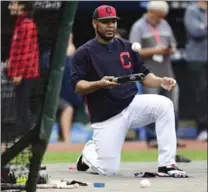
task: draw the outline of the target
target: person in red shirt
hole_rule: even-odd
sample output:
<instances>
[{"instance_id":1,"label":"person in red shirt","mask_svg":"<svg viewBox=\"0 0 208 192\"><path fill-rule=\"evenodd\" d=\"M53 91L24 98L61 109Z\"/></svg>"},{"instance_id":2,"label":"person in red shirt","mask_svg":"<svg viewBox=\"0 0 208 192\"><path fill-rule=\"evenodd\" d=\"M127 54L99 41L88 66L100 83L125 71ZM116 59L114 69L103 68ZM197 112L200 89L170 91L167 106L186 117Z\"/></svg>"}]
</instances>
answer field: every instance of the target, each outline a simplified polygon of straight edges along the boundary
<instances>
[{"instance_id":1,"label":"person in red shirt","mask_svg":"<svg viewBox=\"0 0 208 192\"><path fill-rule=\"evenodd\" d=\"M34 22L31 18L31 13L27 13L32 11L32 3L23 1L10 1L9 7L11 15L17 15L17 19L15 23L15 26L11 44L10 54L9 58L8 77L12 79L12 82L16 85L20 84L23 79L27 79L36 78L39 76L39 50L37 30L36 26Z\"/></svg>"},{"instance_id":2,"label":"person in red shirt","mask_svg":"<svg viewBox=\"0 0 208 192\"><path fill-rule=\"evenodd\" d=\"M8 7L11 15L17 17L14 28L13 36L12 37L9 58L7 70L8 79L9 78L13 84L15 88L16 100L16 106L18 121L21 125L25 124L25 121L30 121L28 116L30 111L31 105L30 97L35 83L35 79L36 79L40 76L39 67L39 48L37 28L32 18L33 8L33 2L25 1L11 1Z\"/></svg>"}]
</instances>

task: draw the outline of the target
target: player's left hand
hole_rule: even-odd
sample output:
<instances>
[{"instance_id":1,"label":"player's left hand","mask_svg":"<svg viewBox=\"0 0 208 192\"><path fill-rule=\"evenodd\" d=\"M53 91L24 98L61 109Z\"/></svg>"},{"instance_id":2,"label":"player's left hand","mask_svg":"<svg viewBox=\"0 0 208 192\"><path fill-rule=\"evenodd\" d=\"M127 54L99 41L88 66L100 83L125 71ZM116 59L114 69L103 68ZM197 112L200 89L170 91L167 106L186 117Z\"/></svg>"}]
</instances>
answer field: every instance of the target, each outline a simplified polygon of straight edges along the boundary
<instances>
[{"instance_id":1,"label":"player's left hand","mask_svg":"<svg viewBox=\"0 0 208 192\"><path fill-rule=\"evenodd\" d=\"M16 86L20 85L22 80L22 77L15 77L12 79L12 83Z\"/></svg>"},{"instance_id":2,"label":"player's left hand","mask_svg":"<svg viewBox=\"0 0 208 192\"><path fill-rule=\"evenodd\" d=\"M164 77L163 76L161 83L161 87L169 91L173 90L176 86L176 80L172 78Z\"/></svg>"}]
</instances>

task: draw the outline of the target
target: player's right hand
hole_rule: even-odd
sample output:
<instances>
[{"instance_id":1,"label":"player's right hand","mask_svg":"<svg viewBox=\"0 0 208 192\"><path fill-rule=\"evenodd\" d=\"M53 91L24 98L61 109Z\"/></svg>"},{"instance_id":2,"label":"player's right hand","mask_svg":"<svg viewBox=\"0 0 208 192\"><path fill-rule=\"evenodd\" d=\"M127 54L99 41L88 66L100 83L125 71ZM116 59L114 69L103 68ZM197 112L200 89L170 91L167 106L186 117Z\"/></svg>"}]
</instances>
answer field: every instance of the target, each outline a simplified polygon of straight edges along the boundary
<instances>
[{"instance_id":1,"label":"player's right hand","mask_svg":"<svg viewBox=\"0 0 208 192\"><path fill-rule=\"evenodd\" d=\"M106 88L111 88L116 86L120 84L110 81L115 77L111 76L105 76L100 80L99 84L100 82L101 87Z\"/></svg>"}]
</instances>

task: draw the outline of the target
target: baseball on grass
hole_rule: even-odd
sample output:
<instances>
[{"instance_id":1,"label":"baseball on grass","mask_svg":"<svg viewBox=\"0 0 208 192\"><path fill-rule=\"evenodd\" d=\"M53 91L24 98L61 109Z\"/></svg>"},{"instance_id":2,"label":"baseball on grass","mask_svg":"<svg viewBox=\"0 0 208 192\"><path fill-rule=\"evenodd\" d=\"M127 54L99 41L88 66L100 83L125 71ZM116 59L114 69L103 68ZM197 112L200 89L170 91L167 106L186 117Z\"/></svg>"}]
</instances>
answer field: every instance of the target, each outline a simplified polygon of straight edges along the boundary
<instances>
[{"instance_id":1,"label":"baseball on grass","mask_svg":"<svg viewBox=\"0 0 208 192\"><path fill-rule=\"evenodd\" d=\"M150 187L151 184L149 180L147 179L143 179L140 183L141 188L146 188Z\"/></svg>"},{"instance_id":2,"label":"baseball on grass","mask_svg":"<svg viewBox=\"0 0 208 192\"><path fill-rule=\"evenodd\" d=\"M137 42L136 42L134 43L133 43L131 48L132 48L133 51L138 52L141 50L141 44Z\"/></svg>"}]
</instances>

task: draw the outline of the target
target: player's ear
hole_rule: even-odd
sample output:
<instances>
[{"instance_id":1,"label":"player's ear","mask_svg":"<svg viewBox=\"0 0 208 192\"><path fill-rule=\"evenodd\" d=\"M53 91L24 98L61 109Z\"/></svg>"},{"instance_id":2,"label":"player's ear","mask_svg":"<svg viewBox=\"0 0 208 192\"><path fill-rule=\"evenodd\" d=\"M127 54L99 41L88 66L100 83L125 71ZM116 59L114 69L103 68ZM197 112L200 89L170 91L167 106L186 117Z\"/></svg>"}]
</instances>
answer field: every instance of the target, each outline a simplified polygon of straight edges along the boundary
<instances>
[{"instance_id":1,"label":"player's ear","mask_svg":"<svg viewBox=\"0 0 208 192\"><path fill-rule=\"evenodd\" d=\"M93 19L92 22L93 28L96 29L97 22L98 21Z\"/></svg>"}]
</instances>

